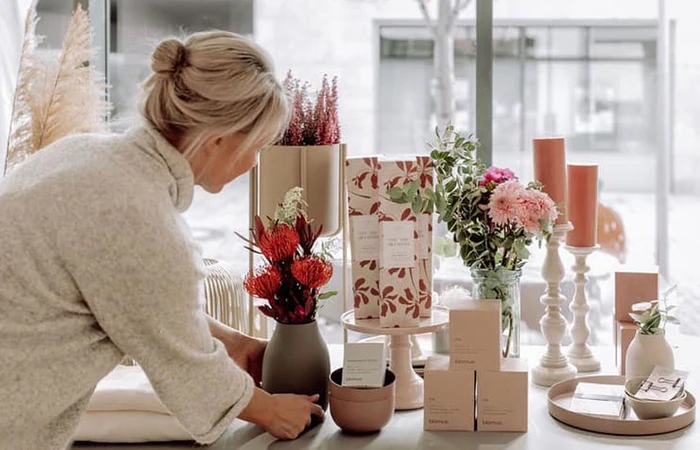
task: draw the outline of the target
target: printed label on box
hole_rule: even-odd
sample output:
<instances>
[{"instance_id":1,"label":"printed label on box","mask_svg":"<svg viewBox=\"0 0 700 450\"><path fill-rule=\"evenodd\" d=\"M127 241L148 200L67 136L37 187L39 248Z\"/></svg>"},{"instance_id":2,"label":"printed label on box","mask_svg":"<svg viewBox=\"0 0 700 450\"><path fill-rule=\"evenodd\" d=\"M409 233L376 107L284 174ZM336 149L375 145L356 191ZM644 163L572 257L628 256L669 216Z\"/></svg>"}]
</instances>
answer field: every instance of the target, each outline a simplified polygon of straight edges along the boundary
<instances>
[{"instance_id":1,"label":"printed label on box","mask_svg":"<svg viewBox=\"0 0 700 450\"><path fill-rule=\"evenodd\" d=\"M351 245L353 261L365 261L378 260L379 228L379 223L376 215L368 216L351 216L352 238Z\"/></svg>"},{"instance_id":2,"label":"printed label on box","mask_svg":"<svg viewBox=\"0 0 700 450\"><path fill-rule=\"evenodd\" d=\"M404 221L390 221L386 222L382 222L383 231L382 236L382 255L381 266L388 268L415 268L415 254L416 248L414 234L415 230L415 226L414 222Z\"/></svg>"}]
</instances>

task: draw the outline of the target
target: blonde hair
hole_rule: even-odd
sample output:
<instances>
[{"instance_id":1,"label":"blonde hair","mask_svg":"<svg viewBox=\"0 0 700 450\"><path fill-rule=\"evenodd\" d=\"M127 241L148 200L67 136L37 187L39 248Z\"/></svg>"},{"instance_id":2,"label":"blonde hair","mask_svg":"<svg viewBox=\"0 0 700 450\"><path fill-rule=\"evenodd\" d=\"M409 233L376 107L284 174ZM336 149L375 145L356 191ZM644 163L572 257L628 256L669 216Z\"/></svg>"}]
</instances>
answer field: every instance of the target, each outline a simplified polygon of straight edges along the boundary
<instances>
[{"instance_id":1,"label":"blonde hair","mask_svg":"<svg viewBox=\"0 0 700 450\"><path fill-rule=\"evenodd\" d=\"M152 54L151 65L153 72L143 85L145 95L142 105L141 112L145 119L188 158L208 140L228 136L239 132L248 134L233 162L242 157L249 151L275 142L281 137L289 121L289 108L284 89L275 77L271 58L263 49L250 40L232 32L220 31L212 31L192 34L183 41L176 39L169 39L160 43Z\"/></svg>"}]
</instances>

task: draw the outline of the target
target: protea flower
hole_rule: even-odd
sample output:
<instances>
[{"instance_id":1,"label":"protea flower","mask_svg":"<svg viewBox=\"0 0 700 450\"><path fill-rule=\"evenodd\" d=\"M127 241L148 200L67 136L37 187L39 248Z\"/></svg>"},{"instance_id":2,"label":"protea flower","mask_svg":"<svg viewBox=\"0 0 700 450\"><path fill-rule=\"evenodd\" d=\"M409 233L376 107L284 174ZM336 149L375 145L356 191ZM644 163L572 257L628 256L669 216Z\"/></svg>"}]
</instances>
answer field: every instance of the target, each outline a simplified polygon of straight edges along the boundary
<instances>
[{"instance_id":1,"label":"protea flower","mask_svg":"<svg viewBox=\"0 0 700 450\"><path fill-rule=\"evenodd\" d=\"M258 236L256 244L265 258L272 262L279 262L291 260L296 252L300 243L299 236L294 228L286 224L277 224L267 231L264 231Z\"/></svg>"},{"instance_id":2,"label":"protea flower","mask_svg":"<svg viewBox=\"0 0 700 450\"><path fill-rule=\"evenodd\" d=\"M331 279L333 272L332 264L322 259L311 256L296 260L292 263L291 270L293 276L302 285L311 289L317 289L327 284Z\"/></svg>"},{"instance_id":3,"label":"protea flower","mask_svg":"<svg viewBox=\"0 0 700 450\"><path fill-rule=\"evenodd\" d=\"M273 302L278 291L281 285L281 276L279 270L274 266L265 266L254 272L253 271L249 272L244 281L244 288L252 296Z\"/></svg>"}]
</instances>

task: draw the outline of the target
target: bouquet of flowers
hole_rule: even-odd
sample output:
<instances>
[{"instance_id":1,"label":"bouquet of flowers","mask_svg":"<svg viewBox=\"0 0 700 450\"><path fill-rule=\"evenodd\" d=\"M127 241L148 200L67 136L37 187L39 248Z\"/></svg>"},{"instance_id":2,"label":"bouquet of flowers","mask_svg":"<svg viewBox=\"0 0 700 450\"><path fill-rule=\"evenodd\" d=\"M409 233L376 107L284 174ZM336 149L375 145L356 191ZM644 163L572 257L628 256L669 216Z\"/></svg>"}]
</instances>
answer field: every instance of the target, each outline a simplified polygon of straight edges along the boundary
<instances>
[{"instance_id":1,"label":"bouquet of flowers","mask_svg":"<svg viewBox=\"0 0 700 450\"><path fill-rule=\"evenodd\" d=\"M555 204L538 183L522 184L510 169L491 167L487 168L475 158L475 152L479 144L475 137L463 138L450 125L442 136L436 129L437 141L431 152L436 174L435 189L421 192L416 181L404 187L391 188L388 192L394 202L411 203L415 212L436 211L439 222L444 222L455 243L459 245L459 254L466 266L472 269L500 270L520 270L529 256L528 247L536 237L541 241L549 238L558 213Z\"/></svg>"},{"instance_id":2,"label":"bouquet of flowers","mask_svg":"<svg viewBox=\"0 0 700 450\"><path fill-rule=\"evenodd\" d=\"M252 241L238 235L249 243L249 250L262 256L265 262L262 266L251 272L245 277L244 288L252 296L266 300L267 304L259 306L259 311L283 324L301 324L310 323L315 320L320 301L332 297L336 292L321 292L321 288L329 282L334 271L325 250L318 253L313 251L323 226L314 229L309 222L304 210L305 203L302 197L302 189L297 187L290 190L276 210L274 219L270 219L267 228L259 216L255 217L255 225L252 231Z\"/></svg>"},{"instance_id":3,"label":"bouquet of flowers","mask_svg":"<svg viewBox=\"0 0 700 450\"><path fill-rule=\"evenodd\" d=\"M502 327L504 343L503 356L519 356L519 278L521 269L530 255L528 248L536 238L541 242L550 238L558 214L556 206L538 183L522 184L510 169L494 167L486 168L474 155L480 143L472 136L464 138L449 125L443 135L436 129L437 141L431 151L436 177L435 189L421 192L418 180L405 186L388 189L388 193L393 201L400 203L410 203L415 212L437 212L439 222L445 223L453 241L459 246L459 254L465 265L471 269L474 288L473 296L477 299L500 299L502 303Z\"/></svg>"}]
</instances>

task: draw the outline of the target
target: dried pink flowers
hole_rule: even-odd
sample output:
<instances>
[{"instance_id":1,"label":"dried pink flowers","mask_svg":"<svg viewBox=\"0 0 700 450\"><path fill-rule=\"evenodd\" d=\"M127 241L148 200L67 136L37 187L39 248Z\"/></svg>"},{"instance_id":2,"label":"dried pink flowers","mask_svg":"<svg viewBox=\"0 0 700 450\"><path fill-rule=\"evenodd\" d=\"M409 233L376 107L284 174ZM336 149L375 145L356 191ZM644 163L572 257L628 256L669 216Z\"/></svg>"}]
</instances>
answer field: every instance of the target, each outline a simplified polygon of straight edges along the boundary
<instances>
[{"instance_id":1,"label":"dried pink flowers","mask_svg":"<svg viewBox=\"0 0 700 450\"><path fill-rule=\"evenodd\" d=\"M306 82L302 84L300 79L294 78L290 70L284 82L284 87L292 106L292 110L289 125L280 144L291 146L331 145L340 143L340 127L338 115L338 89L337 76L329 83L327 74L323 76L321 87L314 101L311 97L310 90L310 84Z\"/></svg>"}]
</instances>

